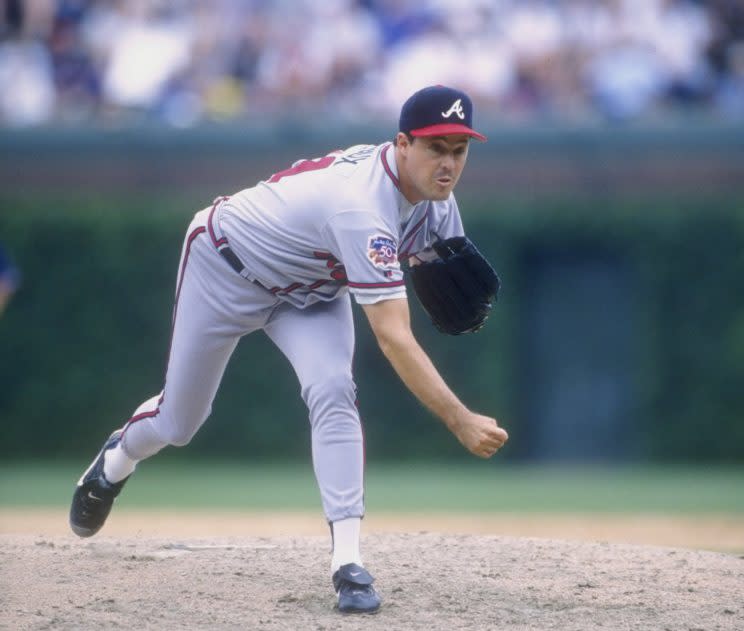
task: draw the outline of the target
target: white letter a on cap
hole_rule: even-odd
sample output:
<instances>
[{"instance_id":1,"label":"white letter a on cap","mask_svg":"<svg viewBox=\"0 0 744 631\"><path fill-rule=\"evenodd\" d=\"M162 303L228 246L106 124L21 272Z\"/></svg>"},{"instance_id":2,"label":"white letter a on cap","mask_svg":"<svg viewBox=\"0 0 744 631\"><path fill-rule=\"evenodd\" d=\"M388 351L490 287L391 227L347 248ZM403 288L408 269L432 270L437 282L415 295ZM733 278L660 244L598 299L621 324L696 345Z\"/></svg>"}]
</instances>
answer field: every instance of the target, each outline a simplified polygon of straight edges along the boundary
<instances>
[{"instance_id":1,"label":"white letter a on cap","mask_svg":"<svg viewBox=\"0 0 744 631\"><path fill-rule=\"evenodd\" d=\"M465 118L465 115L462 108L461 99L457 99L450 108L447 112L443 112L441 113L444 118L449 118L452 114L456 114L461 120Z\"/></svg>"}]
</instances>

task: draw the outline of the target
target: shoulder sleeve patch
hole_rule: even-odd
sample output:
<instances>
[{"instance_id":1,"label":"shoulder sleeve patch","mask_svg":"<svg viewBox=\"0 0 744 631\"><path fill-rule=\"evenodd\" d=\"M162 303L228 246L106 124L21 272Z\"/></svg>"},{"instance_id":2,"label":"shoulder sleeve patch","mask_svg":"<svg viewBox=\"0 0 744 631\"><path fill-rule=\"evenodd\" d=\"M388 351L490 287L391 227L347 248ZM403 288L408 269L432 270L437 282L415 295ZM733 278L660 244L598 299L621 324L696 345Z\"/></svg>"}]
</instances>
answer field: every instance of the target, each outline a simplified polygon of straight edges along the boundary
<instances>
[{"instance_id":1,"label":"shoulder sleeve patch","mask_svg":"<svg viewBox=\"0 0 744 631\"><path fill-rule=\"evenodd\" d=\"M389 237L377 234L379 235L370 236L368 240L368 257L375 267L385 270L399 267L397 252L397 245L395 241Z\"/></svg>"}]
</instances>

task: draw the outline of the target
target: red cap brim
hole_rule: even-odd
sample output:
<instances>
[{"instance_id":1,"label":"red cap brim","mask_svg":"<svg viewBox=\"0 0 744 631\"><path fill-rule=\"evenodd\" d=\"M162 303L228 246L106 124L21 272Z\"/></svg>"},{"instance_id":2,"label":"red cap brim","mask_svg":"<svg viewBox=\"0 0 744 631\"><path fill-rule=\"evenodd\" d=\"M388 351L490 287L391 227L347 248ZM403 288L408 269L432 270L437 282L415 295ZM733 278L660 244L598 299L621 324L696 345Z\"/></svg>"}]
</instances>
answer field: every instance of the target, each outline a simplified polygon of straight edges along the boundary
<instances>
[{"instance_id":1,"label":"red cap brim","mask_svg":"<svg viewBox=\"0 0 744 631\"><path fill-rule=\"evenodd\" d=\"M457 134L464 134L475 138L483 142L487 141L487 137L462 124L450 123L445 124L439 124L412 130L408 133L415 137L452 135Z\"/></svg>"}]
</instances>

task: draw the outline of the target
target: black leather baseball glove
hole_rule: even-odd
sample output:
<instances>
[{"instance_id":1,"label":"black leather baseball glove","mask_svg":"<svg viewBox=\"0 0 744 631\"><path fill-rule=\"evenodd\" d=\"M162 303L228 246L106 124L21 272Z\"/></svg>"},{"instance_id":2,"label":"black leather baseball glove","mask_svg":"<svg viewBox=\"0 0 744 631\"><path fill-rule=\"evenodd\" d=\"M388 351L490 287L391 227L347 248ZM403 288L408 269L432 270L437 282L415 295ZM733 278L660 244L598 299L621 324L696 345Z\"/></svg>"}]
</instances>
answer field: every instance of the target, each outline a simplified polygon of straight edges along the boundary
<instances>
[{"instance_id":1,"label":"black leather baseball glove","mask_svg":"<svg viewBox=\"0 0 744 631\"><path fill-rule=\"evenodd\" d=\"M409 273L418 299L437 329L445 334L456 335L479 330L484 324L497 297L500 286L500 280L493 268L467 237L461 236L438 241L432 246L440 258L409 267Z\"/></svg>"}]
</instances>

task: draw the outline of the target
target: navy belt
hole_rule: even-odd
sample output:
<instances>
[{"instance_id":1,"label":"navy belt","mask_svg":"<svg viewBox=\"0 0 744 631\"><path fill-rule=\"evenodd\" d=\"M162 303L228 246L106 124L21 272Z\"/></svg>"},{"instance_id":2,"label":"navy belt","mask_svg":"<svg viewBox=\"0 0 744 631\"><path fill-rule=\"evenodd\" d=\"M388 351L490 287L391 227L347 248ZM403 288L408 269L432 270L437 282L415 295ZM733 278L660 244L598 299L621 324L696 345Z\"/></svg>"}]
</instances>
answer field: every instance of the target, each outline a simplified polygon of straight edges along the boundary
<instances>
[{"instance_id":1,"label":"navy belt","mask_svg":"<svg viewBox=\"0 0 744 631\"><path fill-rule=\"evenodd\" d=\"M242 262L229 246L224 245L218 249L219 252L228 263L239 275L243 275L243 271L246 269L244 264Z\"/></svg>"},{"instance_id":2,"label":"navy belt","mask_svg":"<svg viewBox=\"0 0 744 631\"><path fill-rule=\"evenodd\" d=\"M250 281L263 289L270 291L268 288L257 280L249 278L246 267L239 258L228 245L222 245L218 250L218 251L236 273Z\"/></svg>"},{"instance_id":3,"label":"navy belt","mask_svg":"<svg viewBox=\"0 0 744 631\"><path fill-rule=\"evenodd\" d=\"M241 276L248 278L246 267L229 246L227 238L222 232L217 222L214 221L214 216L217 209L223 202L227 201L228 197L219 197L215 199L207 220L207 227L213 244L218 251L233 269Z\"/></svg>"},{"instance_id":4,"label":"navy belt","mask_svg":"<svg viewBox=\"0 0 744 631\"><path fill-rule=\"evenodd\" d=\"M214 202L207 221L207 227L213 244L217 250L235 272L241 276L261 287L268 290L263 284L256 280L251 278L247 268L240 259L229 246L227 238L222 232L218 224L214 220L214 216L215 212L220 205L228 199L228 197L218 197Z\"/></svg>"}]
</instances>

